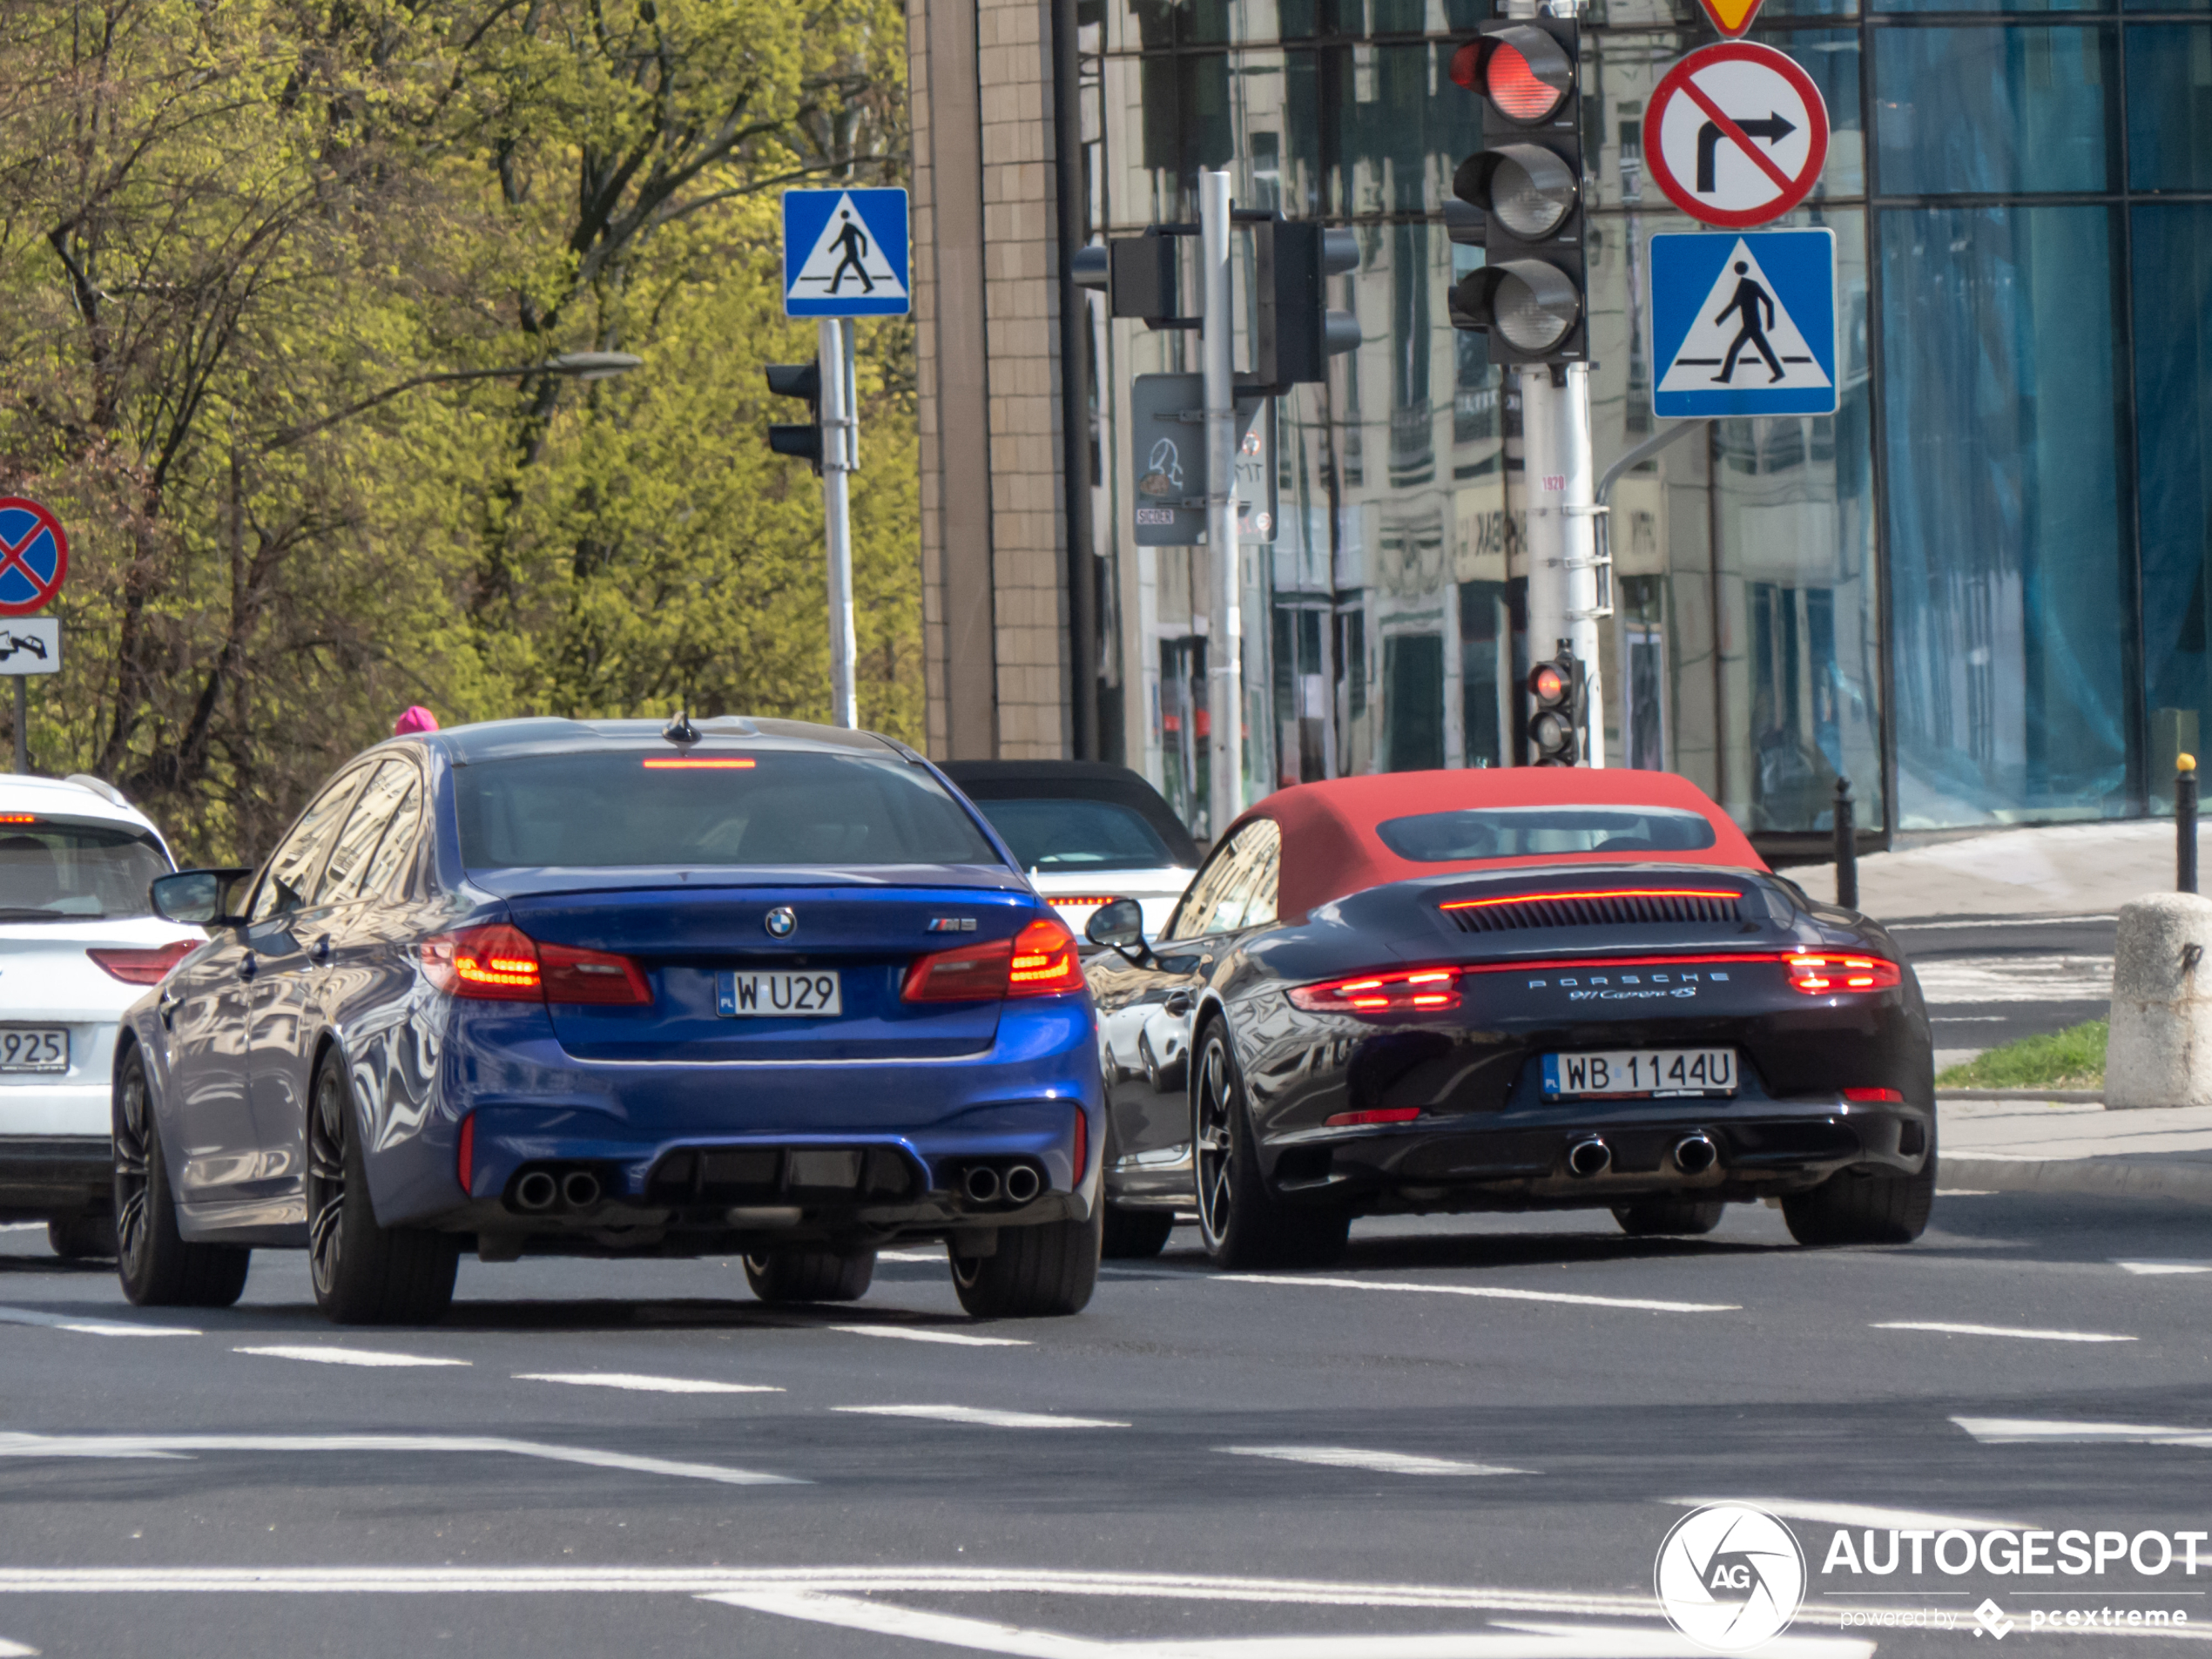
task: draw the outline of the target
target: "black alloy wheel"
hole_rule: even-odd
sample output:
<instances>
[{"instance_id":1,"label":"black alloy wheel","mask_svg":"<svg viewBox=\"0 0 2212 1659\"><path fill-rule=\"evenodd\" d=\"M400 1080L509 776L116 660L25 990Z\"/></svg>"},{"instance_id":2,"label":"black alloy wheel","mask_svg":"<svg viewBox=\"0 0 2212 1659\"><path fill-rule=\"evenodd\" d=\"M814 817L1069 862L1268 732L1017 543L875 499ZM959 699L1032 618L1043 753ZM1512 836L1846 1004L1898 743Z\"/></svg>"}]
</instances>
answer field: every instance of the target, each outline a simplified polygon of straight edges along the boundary
<instances>
[{"instance_id":1,"label":"black alloy wheel","mask_svg":"<svg viewBox=\"0 0 2212 1659\"><path fill-rule=\"evenodd\" d=\"M1094 1293L1101 1255L1104 1205L1095 1204L1089 1218L998 1228L995 1254L978 1257L951 1256L950 1265L956 1294L967 1313L983 1318L1058 1317L1081 1312Z\"/></svg>"},{"instance_id":2,"label":"black alloy wheel","mask_svg":"<svg viewBox=\"0 0 2212 1659\"><path fill-rule=\"evenodd\" d=\"M341 1055L334 1048L325 1054L317 1069L307 1125L307 1207L311 1279L317 1305L338 1324L415 1325L434 1323L448 1310L458 1269L458 1238L452 1234L381 1227L374 1215L349 1080Z\"/></svg>"},{"instance_id":3,"label":"black alloy wheel","mask_svg":"<svg viewBox=\"0 0 2212 1659\"><path fill-rule=\"evenodd\" d=\"M1347 1243L1350 1216L1340 1207L1318 1204L1309 1207L1286 1204L1273 1193L1259 1167L1249 1111L1225 1022L1216 1018L1198 1035L1191 1074L1193 1162L1202 1243L1216 1264L1231 1268L1330 1265L1340 1258Z\"/></svg>"},{"instance_id":4,"label":"black alloy wheel","mask_svg":"<svg viewBox=\"0 0 2212 1659\"><path fill-rule=\"evenodd\" d=\"M244 1291L252 1252L246 1247L186 1242L181 1236L150 1096L142 1052L132 1043L118 1068L111 1106L116 1251L118 1280L127 1298L136 1305L217 1308L232 1305Z\"/></svg>"},{"instance_id":5,"label":"black alloy wheel","mask_svg":"<svg viewBox=\"0 0 2212 1659\"><path fill-rule=\"evenodd\" d=\"M821 1247L786 1247L746 1256L743 1260L748 1282L757 1299L770 1304L854 1301L864 1296L870 1285L877 1256L873 1250L847 1255Z\"/></svg>"}]
</instances>

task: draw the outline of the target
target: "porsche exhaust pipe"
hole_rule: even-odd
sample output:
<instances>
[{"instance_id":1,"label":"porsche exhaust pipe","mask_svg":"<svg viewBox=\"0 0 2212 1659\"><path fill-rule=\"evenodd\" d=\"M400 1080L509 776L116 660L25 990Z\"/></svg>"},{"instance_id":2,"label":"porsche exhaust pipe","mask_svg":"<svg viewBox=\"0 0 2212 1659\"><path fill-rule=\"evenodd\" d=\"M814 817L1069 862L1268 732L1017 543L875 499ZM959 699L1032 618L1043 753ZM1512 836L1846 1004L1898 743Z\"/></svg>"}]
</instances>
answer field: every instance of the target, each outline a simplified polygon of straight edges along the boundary
<instances>
[{"instance_id":1,"label":"porsche exhaust pipe","mask_svg":"<svg viewBox=\"0 0 2212 1659\"><path fill-rule=\"evenodd\" d=\"M515 1188L515 1203L517 1208L526 1211L539 1212L550 1209L559 1197L559 1185L550 1172L534 1169L522 1176Z\"/></svg>"},{"instance_id":2,"label":"porsche exhaust pipe","mask_svg":"<svg viewBox=\"0 0 2212 1659\"><path fill-rule=\"evenodd\" d=\"M1039 1172L1034 1166L1023 1163L1013 1165L1006 1173L1003 1183L1004 1196L1011 1204L1025 1204L1035 1199L1042 1189L1042 1184Z\"/></svg>"},{"instance_id":3,"label":"porsche exhaust pipe","mask_svg":"<svg viewBox=\"0 0 2212 1659\"><path fill-rule=\"evenodd\" d=\"M1612 1151L1603 1140L1593 1137L1575 1143L1568 1151L1566 1161L1568 1172L1576 1178L1589 1178L1603 1174L1609 1167L1612 1161Z\"/></svg>"},{"instance_id":4,"label":"porsche exhaust pipe","mask_svg":"<svg viewBox=\"0 0 2212 1659\"><path fill-rule=\"evenodd\" d=\"M1001 1194L1001 1185L997 1171L988 1165L970 1166L964 1177L964 1188L970 1200L978 1204L988 1204L997 1200Z\"/></svg>"},{"instance_id":5,"label":"porsche exhaust pipe","mask_svg":"<svg viewBox=\"0 0 2212 1659\"><path fill-rule=\"evenodd\" d=\"M579 1210L589 1209L599 1201L601 1195L601 1184L597 1177L588 1170L574 1170L566 1174L561 1180L561 1194L563 1203L570 1208Z\"/></svg>"},{"instance_id":6,"label":"porsche exhaust pipe","mask_svg":"<svg viewBox=\"0 0 2212 1659\"><path fill-rule=\"evenodd\" d=\"M1717 1148L1710 1138L1701 1132L1686 1136L1676 1145L1673 1154L1674 1161L1678 1170L1689 1176L1702 1175L1713 1168L1717 1161Z\"/></svg>"}]
</instances>

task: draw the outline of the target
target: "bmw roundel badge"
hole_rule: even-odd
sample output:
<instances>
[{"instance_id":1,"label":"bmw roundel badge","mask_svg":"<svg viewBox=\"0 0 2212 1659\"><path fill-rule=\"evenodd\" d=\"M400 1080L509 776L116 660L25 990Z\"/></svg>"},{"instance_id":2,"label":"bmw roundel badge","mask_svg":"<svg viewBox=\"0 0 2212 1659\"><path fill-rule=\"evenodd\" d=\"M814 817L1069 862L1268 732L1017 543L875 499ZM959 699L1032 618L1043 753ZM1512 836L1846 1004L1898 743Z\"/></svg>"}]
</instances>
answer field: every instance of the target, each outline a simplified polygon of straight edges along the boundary
<instances>
[{"instance_id":1,"label":"bmw roundel badge","mask_svg":"<svg viewBox=\"0 0 2212 1659\"><path fill-rule=\"evenodd\" d=\"M790 906L778 906L768 911L764 921L765 930L772 936L779 939L789 937L795 930L797 925L795 911Z\"/></svg>"}]
</instances>

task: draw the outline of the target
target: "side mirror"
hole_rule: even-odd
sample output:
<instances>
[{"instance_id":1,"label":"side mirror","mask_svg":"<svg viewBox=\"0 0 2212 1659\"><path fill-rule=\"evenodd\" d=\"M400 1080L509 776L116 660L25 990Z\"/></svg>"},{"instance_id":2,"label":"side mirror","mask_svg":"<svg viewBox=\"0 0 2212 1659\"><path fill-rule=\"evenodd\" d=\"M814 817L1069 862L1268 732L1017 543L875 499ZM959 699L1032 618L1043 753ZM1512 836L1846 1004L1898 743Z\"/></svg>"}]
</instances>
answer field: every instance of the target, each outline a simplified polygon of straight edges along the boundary
<instances>
[{"instance_id":1,"label":"side mirror","mask_svg":"<svg viewBox=\"0 0 2212 1659\"><path fill-rule=\"evenodd\" d=\"M1143 948L1142 908L1136 900L1126 898L1113 898L1093 912L1086 925L1086 936L1092 943L1116 948Z\"/></svg>"},{"instance_id":2,"label":"side mirror","mask_svg":"<svg viewBox=\"0 0 2212 1659\"><path fill-rule=\"evenodd\" d=\"M182 871L158 877L150 885L150 900L156 914L167 920L185 925L212 928L241 921L245 918L232 912L233 895L240 883L253 875L250 868L220 868Z\"/></svg>"}]
</instances>

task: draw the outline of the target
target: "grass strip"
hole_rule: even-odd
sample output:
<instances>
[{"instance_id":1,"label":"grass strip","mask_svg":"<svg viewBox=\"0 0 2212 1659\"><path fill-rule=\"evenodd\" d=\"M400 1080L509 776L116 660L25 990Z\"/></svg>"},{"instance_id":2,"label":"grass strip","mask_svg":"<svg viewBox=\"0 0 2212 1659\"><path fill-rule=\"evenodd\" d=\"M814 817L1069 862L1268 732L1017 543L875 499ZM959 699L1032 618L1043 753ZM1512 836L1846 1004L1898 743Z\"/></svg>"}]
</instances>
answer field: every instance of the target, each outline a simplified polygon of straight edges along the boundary
<instances>
[{"instance_id":1,"label":"grass strip","mask_svg":"<svg viewBox=\"0 0 2212 1659\"><path fill-rule=\"evenodd\" d=\"M2106 1021L2091 1021L2056 1032L2027 1037L1986 1051L1970 1062L1946 1069L1936 1079L1939 1088L2035 1089L2094 1089L2102 1088L2108 1026Z\"/></svg>"}]
</instances>

